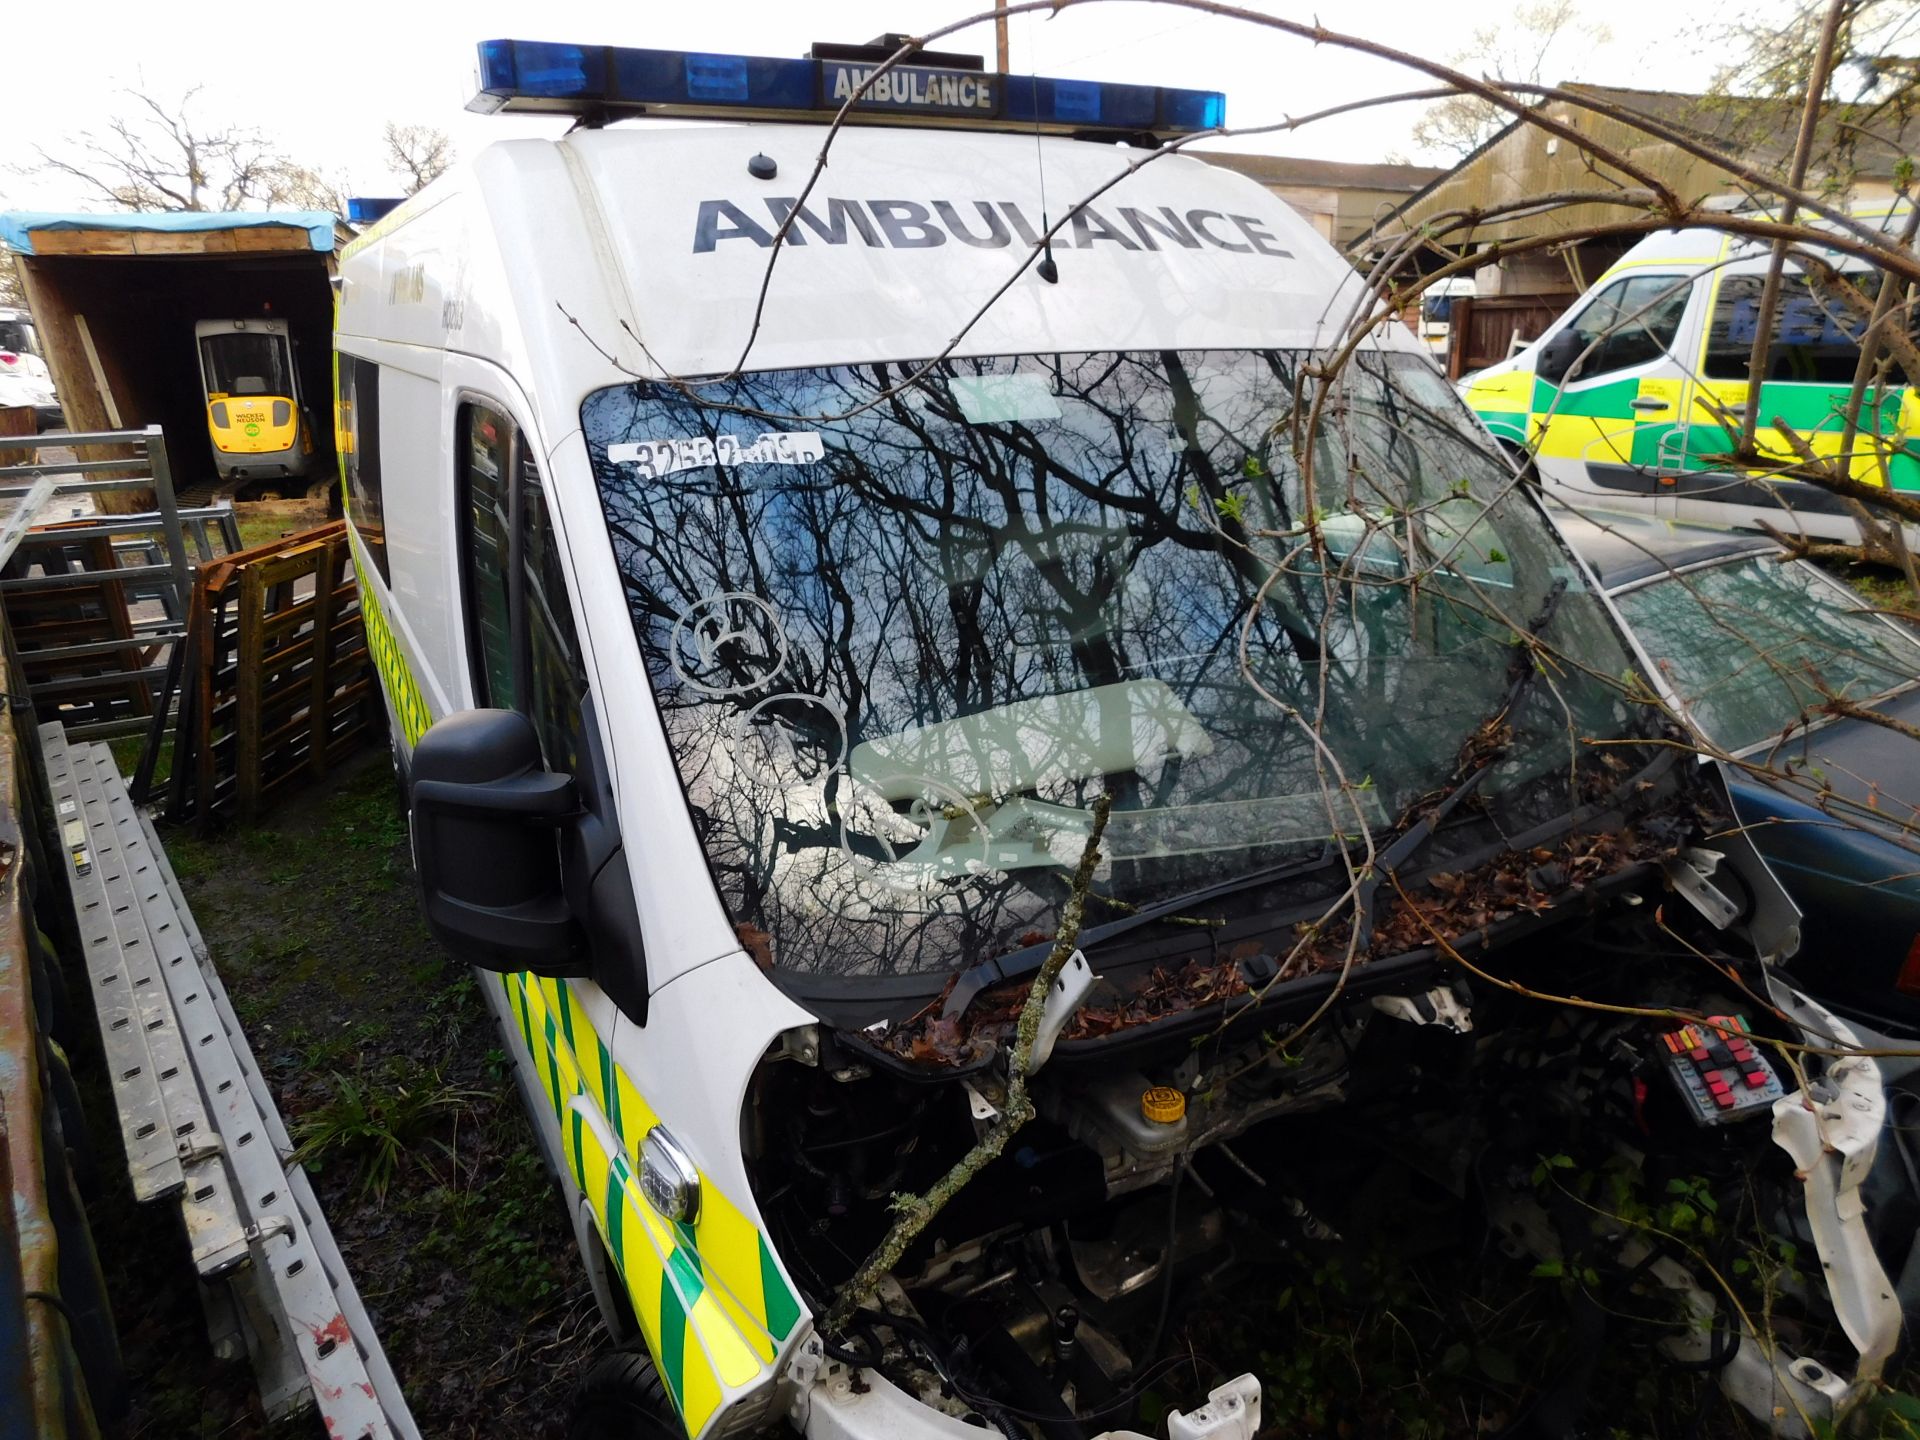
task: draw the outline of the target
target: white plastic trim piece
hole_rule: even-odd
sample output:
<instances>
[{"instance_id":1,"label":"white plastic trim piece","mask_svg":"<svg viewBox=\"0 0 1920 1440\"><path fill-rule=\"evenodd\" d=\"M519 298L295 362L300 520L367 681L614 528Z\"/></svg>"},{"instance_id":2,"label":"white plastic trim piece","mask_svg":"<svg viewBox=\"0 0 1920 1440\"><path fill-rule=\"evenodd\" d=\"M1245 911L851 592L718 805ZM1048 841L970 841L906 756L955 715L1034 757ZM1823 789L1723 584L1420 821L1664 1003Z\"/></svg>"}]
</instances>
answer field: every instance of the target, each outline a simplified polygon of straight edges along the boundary
<instances>
[{"instance_id":1,"label":"white plastic trim piece","mask_svg":"<svg viewBox=\"0 0 1920 1440\"><path fill-rule=\"evenodd\" d=\"M1168 1417L1168 1440L1253 1440L1260 1428L1262 1397L1260 1382L1250 1373L1241 1375L1212 1390L1206 1404L1191 1412L1173 1412Z\"/></svg>"},{"instance_id":2,"label":"white plastic trim piece","mask_svg":"<svg viewBox=\"0 0 1920 1440\"><path fill-rule=\"evenodd\" d=\"M1028 1075L1036 1074L1050 1057L1057 1039L1092 989L1097 979L1083 953L1076 949L1061 970L1045 1000L1028 1067Z\"/></svg>"},{"instance_id":3,"label":"white plastic trim piece","mask_svg":"<svg viewBox=\"0 0 1920 1440\"><path fill-rule=\"evenodd\" d=\"M1875 1253L1867 1227L1861 1185L1872 1170L1887 1112L1881 1073L1872 1058L1855 1055L1833 1059L1808 1088L1785 1096L1774 1104L1773 1139L1792 1157L1804 1188L1804 1205L1835 1313L1860 1359L1845 1404L1854 1403L1874 1388L1899 1338L1902 1316L1895 1289ZM1783 984L1769 972L1768 987L1774 1002L1795 1019L1809 1043L1854 1049L1860 1043L1852 1028L1821 1006Z\"/></svg>"},{"instance_id":4,"label":"white plastic trim piece","mask_svg":"<svg viewBox=\"0 0 1920 1440\"><path fill-rule=\"evenodd\" d=\"M979 1440L988 1433L920 1402L874 1371L863 1369L856 1374L852 1368L824 1357L819 1337L810 1336L796 1352L787 1374L794 1387L788 1417L809 1440Z\"/></svg>"},{"instance_id":5,"label":"white plastic trim piece","mask_svg":"<svg viewBox=\"0 0 1920 1440\"><path fill-rule=\"evenodd\" d=\"M809 1440L979 1440L989 1432L926 1405L869 1368L858 1371L825 1357L820 1338L811 1335L796 1348L783 1379L789 1390L788 1419ZM1212 1390L1206 1403L1189 1412L1172 1412L1168 1418L1168 1440L1254 1440L1260 1425L1262 1393L1258 1379L1245 1373ZM1133 1430L1104 1431L1094 1440L1153 1440Z\"/></svg>"},{"instance_id":6,"label":"white plastic trim piece","mask_svg":"<svg viewBox=\"0 0 1920 1440\"><path fill-rule=\"evenodd\" d=\"M1418 996L1384 995L1372 997L1372 1008L1392 1018L1419 1026L1437 1024L1458 1034L1470 1033L1473 1028L1471 1008L1460 1000L1451 988L1443 986L1429 990Z\"/></svg>"}]
</instances>

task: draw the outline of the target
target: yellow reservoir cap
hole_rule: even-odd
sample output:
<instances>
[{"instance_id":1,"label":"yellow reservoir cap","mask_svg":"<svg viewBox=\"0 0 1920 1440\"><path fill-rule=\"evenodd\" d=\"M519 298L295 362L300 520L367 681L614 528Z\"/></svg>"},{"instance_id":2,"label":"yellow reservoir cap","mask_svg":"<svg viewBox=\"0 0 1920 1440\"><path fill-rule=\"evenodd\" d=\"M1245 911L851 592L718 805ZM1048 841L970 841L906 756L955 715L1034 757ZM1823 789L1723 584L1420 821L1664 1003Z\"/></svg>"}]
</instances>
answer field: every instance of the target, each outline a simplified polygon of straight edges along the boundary
<instances>
[{"instance_id":1,"label":"yellow reservoir cap","mask_svg":"<svg viewBox=\"0 0 1920 1440\"><path fill-rule=\"evenodd\" d=\"M1144 1118L1152 1123L1172 1125L1184 1117L1186 1106L1184 1093L1170 1087L1157 1086L1144 1091L1141 1097L1141 1112Z\"/></svg>"}]
</instances>

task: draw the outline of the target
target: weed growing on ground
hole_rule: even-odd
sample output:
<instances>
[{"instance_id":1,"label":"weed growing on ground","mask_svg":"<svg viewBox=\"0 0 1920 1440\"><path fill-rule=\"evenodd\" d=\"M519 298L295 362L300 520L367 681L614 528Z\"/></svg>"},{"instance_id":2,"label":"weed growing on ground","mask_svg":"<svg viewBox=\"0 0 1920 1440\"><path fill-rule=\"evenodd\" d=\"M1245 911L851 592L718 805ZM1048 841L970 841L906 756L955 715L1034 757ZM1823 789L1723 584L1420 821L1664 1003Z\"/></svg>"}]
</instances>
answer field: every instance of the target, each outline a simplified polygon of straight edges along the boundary
<instances>
[{"instance_id":1,"label":"weed growing on ground","mask_svg":"<svg viewBox=\"0 0 1920 1440\"><path fill-rule=\"evenodd\" d=\"M436 1075L423 1075L409 1084L398 1080L371 1082L337 1071L331 1075L333 1098L310 1110L296 1122L294 1161L316 1169L336 1157L359 1164L361 1193L381 1204L402 1165L422 1159L422 1146L451 1157L451 1146L437 1132L473 1094L442 1085Z\"/></svg>"},{"instance_id":2,"label":"weed growing on ground","mask_svg":"<svg viewBox=\"0 0 1920 1440\"><path fill-rule=\"evenodd\" d=\"M1829 567L1841 579L1875 607L1905 611L1910 610L1912 602L1903 578L1893 572L1865 566L1834 565Z\"/></svg>"}]
</instances>

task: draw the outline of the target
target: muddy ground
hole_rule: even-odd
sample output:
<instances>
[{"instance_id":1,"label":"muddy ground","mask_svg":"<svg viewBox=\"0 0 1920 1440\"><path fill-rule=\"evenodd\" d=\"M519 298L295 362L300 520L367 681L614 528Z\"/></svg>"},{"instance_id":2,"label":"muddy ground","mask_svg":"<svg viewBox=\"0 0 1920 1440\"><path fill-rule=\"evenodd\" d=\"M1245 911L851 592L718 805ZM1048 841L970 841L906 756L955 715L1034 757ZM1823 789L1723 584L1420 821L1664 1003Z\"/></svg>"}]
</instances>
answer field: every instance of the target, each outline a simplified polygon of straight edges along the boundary
<instances>
[{"instance_id":1,"label":"muddy ground","mask_svg":"<svg viewBox=\"0 0 1920 1440\"><path fill-rule=\"evenodd\" d=\"M263 824L204 839L173 829L162 833L188 900L296 1140L304 1141L318 1194L424 1436L544 1438L561 1434L569 1385L603 1338L569 1230L513 1089L504 1053L471 973L449 962L424 929L414 897L406 840L385 755L370 748L330 781L289 797ZM246 1365L218 1363L208 1352L186 1256L157 1214L141 1214L127 1198L122 1184L103 1200L97 1223L134 1390L128 1435L159 1440L267 1435ZM275 1433L319 1435L311 1421Z\"/></svg>"}]
</instances>

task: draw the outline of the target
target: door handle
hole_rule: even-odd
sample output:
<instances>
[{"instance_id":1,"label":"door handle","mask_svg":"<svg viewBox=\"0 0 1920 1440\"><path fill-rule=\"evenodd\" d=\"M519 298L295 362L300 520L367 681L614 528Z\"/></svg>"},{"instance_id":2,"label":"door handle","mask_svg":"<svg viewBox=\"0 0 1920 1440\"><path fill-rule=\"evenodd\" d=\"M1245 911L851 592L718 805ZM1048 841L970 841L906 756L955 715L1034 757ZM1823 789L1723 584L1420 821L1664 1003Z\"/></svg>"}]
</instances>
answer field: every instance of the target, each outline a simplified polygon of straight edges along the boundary
<instances>
[{"instance_id":1,"label":"door handle","mask_svg":"<svg viewBox=\"0 0 1920 1440\"><path fill-rule=\"evenodd\" d=\"M1637 397L1629 402L1630 408L1639 411L1663 410L1671 408L1672 402L1654 397Z\"/></svg>"}]
</instances>

